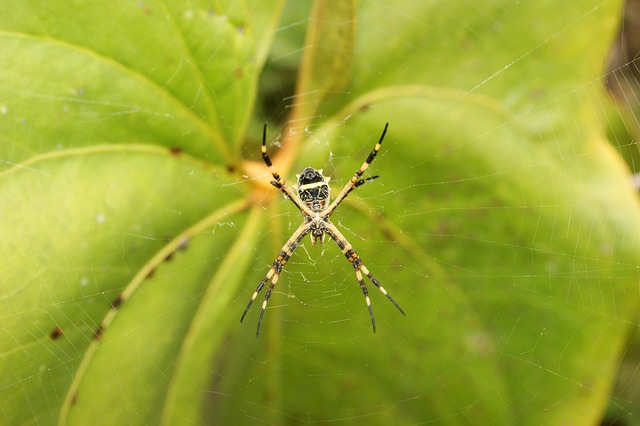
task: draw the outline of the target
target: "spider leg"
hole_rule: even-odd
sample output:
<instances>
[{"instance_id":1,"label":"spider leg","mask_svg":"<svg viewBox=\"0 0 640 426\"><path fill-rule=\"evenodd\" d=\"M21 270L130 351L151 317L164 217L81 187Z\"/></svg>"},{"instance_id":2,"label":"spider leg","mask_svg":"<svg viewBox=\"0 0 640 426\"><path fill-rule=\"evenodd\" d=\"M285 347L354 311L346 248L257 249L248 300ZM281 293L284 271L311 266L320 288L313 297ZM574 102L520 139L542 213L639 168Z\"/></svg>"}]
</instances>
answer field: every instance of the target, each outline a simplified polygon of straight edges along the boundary
<instances>
[{"instance_id":1,"label":"spider leg","mask_svg":"<svg viewBox=\"0 0 640 426\"><path fill-rule=\"evenodd\" d=\"M348 182L344 186L336 198L326 210L326 217L328 217L349 193L360 185L378 178L378 176L375 176L362 179L363 174L375 158L380 148L386 134L388 127L388 123L386 123L380 138L378 142L370 153L365 161Z\"/></svg>"},{"instance_id":2,"label":"spider leg","mask_svg":"<svg viewBox=\"0 0 640 426\"><path fill-rule=\"evenodd\" d=\"M368 177L363 179L359 179L354 185L349 187L349 188L342 199L346 198L347 195L356 188L360 186L365 183L372 181L380 177L376 175L374 176Z\"/></svg>"},{"instance_id":3,"label":"spider leg","mask_svg":"<svg viewBox=\"0 0 640 426\"><path fill-rule=\"evenodd\" d=\"M240 321L242 323L248 311L260 292L268 281L271 280L264 297L262 304L257 326L256 337L259 336L262 320L271 294L277 282L282 269L300 242L311 230L312 223L303 223L298 229L283 246L280 252L274 261L272 266L266 275L257 286L242 315Z\"/></svg>"},{"instance_id":4,"label":"spider leg","mask_svg":"<svg viewBox=\"0 0 640 426\"><path fill-rule=\"evenodd\" d=\"M287 198L291 200L302 213L306 215L313 215L313 213L305 203L300 200L298 196L292 188L286 185L284 178L279 175L267 152L266 145L266 133L267 125L265 124L263 128L263 133L261 151L263 160L269 169L274 180L270 183L282 192Z\"/></svg>"},{"instance_id":5,"label":"spider leg","mask_svg":"<svg viewBox=\"0 0 640 426\"><path fill-rule=\"evenodd\" d=\"M377 332L371 303L367 288L362 276L363 272L372 282L405 317L406 315L404 311L374 276L370 272L362 262L359 256L348 241L334 225L328 221L324 221L325 232L329 234L355 269L355 273L366 302L369 312L372 324L373 332Z\"/></svg>"}]
</instances>

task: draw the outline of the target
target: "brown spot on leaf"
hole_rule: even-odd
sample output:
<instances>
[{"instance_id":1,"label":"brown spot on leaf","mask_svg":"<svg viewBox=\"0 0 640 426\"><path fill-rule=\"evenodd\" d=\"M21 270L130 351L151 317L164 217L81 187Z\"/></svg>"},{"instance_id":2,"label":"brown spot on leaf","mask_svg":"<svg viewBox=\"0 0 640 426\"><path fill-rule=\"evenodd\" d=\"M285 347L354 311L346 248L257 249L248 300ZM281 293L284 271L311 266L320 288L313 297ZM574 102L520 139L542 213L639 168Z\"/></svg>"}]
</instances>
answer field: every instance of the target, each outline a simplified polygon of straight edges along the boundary
<instances>
[{"instance_id":1,"label":"brown spot on leaf","mask_svg":"<svg viewBox=\"0 0 640 426\"><path fill-rule=\"evenodd\" d=\"M122 304L123 300L122 294L120 294L114 299L110 302L112 308L115 309L116 309Z\"/></svg>"},{"instance_id":2,"label":"brown spot on leaf","mask_svg":"<svg viewBox=\"0 0 640 426\"><path fill-rule=\"evenodd\" d=\"M55 340L62 336L64 333L63 329L59 326L56 326L52 332L50 334L50 338L53 340Z\"/></svg>"},{"instance_id":3,"label":"brown spot on leaf","mask_svg":"<svg viewBox=\"0 0 640 426\"><path fill-rule=\"evenodd\" d=\"M103 325L99 325L94 332L94 339L96 340L100 340L100 339L103 334L104 330L102 326Z\"/></svg>"}]
</instances>

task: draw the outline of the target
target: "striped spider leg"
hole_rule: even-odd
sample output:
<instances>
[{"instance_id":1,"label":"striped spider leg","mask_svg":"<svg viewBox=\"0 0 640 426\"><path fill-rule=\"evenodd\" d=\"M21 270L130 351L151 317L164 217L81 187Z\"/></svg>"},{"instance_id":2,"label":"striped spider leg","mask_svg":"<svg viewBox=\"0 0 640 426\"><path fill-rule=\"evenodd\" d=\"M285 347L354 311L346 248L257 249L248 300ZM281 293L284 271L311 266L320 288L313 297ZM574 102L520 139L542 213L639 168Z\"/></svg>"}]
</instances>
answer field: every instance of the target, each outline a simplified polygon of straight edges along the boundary
<instances>
[{"instance_id":1,"label":"striped spider leg","mask_svg":"<svg viewBox=\"0 0 640 426\"><path fill-rule=\"evenodd\" d=\"M307 167L297 176L298 180L297 185L293 187L288 187L283 179L278 173L266 151L266 124L263 129L262 148L262 156L274 179L271 184L283 192L285 196L293 202L303 215L304 221L284 245L268 272L256 288L243 313L240 321L242 322L250 307L266 284L270 281L263 300L257 326L256 337L259 333L262 321L271 293L277 282L282 269L301 241L309 233L313 245L319 240L323 244L325 233L332 238L353 267L368 309L374 334L376 330L375 320L368 291L363 278L363 273L379 289L404 316L404 312L400 307L374 276L369 271L351 245L338 229L330 220L330 216L340 203L356 188L379 177L377 176L362 178L363 174L375 158L384 139L388 127L387 123L378 142L365 161L343 188L333 202L329 204L330 197L329 178L322 175L322 171Z\"/></svg>"}]
</instances>

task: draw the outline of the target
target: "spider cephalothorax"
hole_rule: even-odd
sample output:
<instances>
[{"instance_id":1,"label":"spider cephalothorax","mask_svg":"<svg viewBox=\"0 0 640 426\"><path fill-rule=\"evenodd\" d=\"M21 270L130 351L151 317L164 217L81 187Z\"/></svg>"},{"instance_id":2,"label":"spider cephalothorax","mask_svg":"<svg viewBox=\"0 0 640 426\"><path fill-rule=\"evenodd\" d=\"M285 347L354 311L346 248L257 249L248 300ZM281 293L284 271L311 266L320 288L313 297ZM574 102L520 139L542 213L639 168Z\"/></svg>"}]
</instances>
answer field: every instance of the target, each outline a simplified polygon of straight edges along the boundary
<instances>
[{"instance_id":1,"label":"spider cephalothorax","mask_svg":"<svg viewBox=\"0 0 640 426\"><path fill-rule=\"evenodd\" d=\"M285 180L277 172L266 150L266 124L263 129L262 150L262 156L265 163L269 168L274 179L271 184L283 192L285 196L293 202L303 215L304 221L292 235L282 248L269 271L256 288L241 317L242 322L250 307L267 282L271 280L263 300L257 327L256 335L259 334L262 319L266 309L268 301L284 266L304 237L309 234L314 245L317 239L323 242L326 233L332 238L353 267L368 308L374 333L377 330L368 291L363 279L363 274L367 276L371 281L391 302L404 316L404 312L400 307L365 266L349 242L329 219L334 210L347 196L354 189L377 178L378 176L362 178L364 172L375 158L382 143L388 127L388 122L378 142L365 161L343 188L333 202L329 203L330 189L328 183L331 178L323 176L322 171L307 167L297 176L298 180L297 185L293 188L286 186Z\"/></svg>"}]
</instances>

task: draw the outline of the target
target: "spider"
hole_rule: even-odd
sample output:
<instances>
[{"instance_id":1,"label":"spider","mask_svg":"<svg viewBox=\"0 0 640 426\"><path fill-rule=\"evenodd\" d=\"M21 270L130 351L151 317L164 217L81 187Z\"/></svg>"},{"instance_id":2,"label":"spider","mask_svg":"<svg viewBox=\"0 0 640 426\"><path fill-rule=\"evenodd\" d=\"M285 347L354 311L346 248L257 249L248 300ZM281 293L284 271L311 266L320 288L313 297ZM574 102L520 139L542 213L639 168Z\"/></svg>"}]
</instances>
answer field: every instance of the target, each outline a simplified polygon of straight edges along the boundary
<instances>
[{"instance_id":1,"label":"spider","mask_svg":"<svg viewBox=\"0 0 640 426\"><path fill-rule=\"evenodd\" d=\"M332 238L353 267L368 309L374 334L377 330L370 299L367 288L363 279L363 274L367 276L372 282L405 317L405 313L375 277L371 274L346 238L330 220L330 216L341 202L356 188L379 177L375 176L361 178L364 172L375 158L381 146L388 128L388 123L386 123L381 136L375 147L368 156L366 160L342 189L334 201L330 203L330 189L328 183L331 178L323 176L322 169L317 170L307 166L297 177L297 185L290 187L286 186L284 178L279 175L266 150L266 123L263 130L261 153L265 163L269 168L274 180L270 183L285 194L287 198L291 200L300 211L305 219L284 245L267 273L255 290L244 311L240 320L242 322L250 307L267 282L271 280L263 300L257 326L256 336L258 338L262 321L268 301L277 282L282 269L296 248L304 237L309 233L313 246L319 240L322 245L326 233Z\"/></svg>"}]
</instances>

